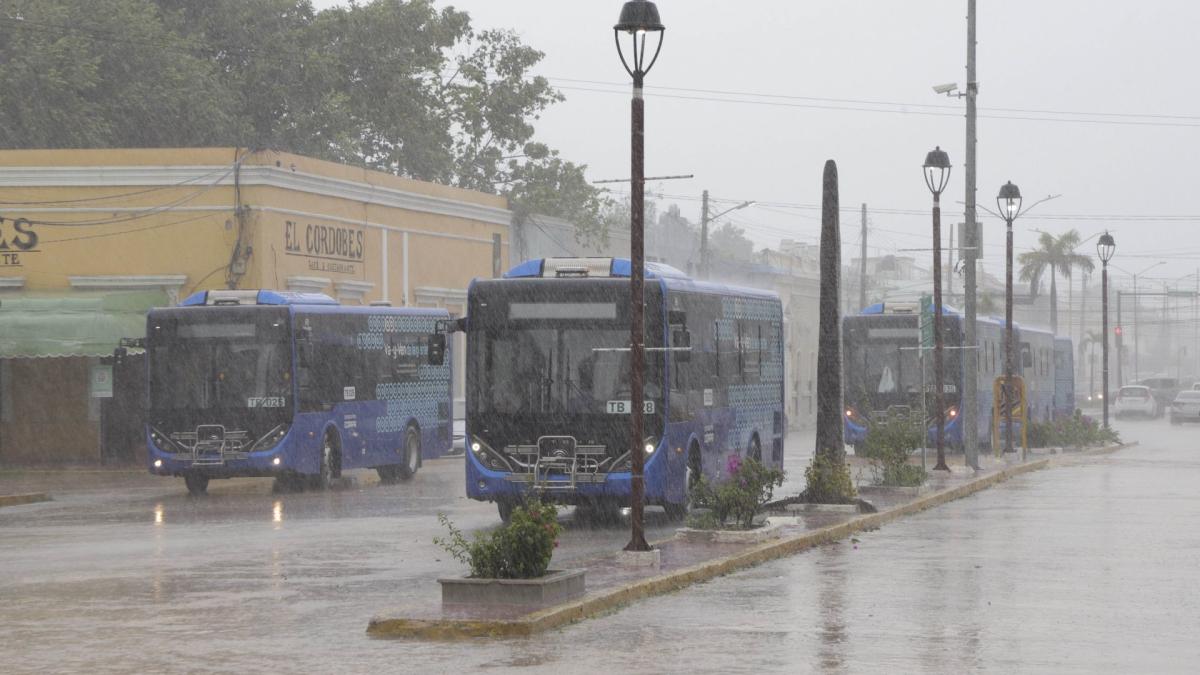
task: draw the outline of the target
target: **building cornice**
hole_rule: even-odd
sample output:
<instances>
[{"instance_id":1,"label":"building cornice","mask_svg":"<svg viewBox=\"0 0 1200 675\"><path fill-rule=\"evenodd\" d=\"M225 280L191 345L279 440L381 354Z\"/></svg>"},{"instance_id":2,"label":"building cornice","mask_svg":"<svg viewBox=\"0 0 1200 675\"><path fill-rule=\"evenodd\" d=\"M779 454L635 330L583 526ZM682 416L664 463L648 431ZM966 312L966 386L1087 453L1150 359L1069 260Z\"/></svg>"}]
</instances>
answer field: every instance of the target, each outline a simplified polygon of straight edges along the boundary
<instances>
[{"instance_id":1,"label":"building cornice","mask_svg":"<svg viewBox=\"0 0 1200 675\"><path fill-rule=\"evenodd\" d=\"M242 187L268 187L353 200L367 204L459 218L508 227L513 214L508 209L429 195L390 187L296 171L281 167L250 165L241 167L239 180ZM177 188L183 189L234 185L232 166L128 166L46 167L0 166L0 188L61 187L96 188L120 186Z\"/></svg>"}]
</instances>

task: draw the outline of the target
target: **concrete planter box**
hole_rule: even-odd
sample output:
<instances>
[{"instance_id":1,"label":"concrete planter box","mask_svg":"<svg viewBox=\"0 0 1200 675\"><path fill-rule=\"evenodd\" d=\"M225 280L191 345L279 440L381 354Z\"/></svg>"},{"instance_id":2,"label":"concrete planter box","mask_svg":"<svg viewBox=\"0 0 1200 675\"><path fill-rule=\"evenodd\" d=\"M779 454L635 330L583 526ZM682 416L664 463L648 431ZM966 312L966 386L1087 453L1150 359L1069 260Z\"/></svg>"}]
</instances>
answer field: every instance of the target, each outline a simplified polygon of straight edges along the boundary
<instances>
[{"instance_id":1,"label":"concrete planter box","mask_svg":"<svg viewBox=\"0 0 1200 675\"><path fill-rule=\"evenodd\" d=\"M689 542L733 543L742 544L753 544L781 537L780 527L796 519L770 517L762 526L749 530L712 530L688 528L681 528L676 530L677 536Z\"/></svg>"},{"instance_id":2,"label":"concrete planter box","mask_svg":"<svg viewBox=\"0 0 1200 675\"><path fill-rule=\"evenodd\" d=\"M585 588L585 570L548 570L544 576L534 579L449 578L437 579L442 589L442 604L498 605L505 606L544 606L563 602L583 595Z\"/></svg>"},{"instance_id":3,"label":"concrete planter box","mask_svg":"<svg viewBox=\"0 0 1200 675\"><path fill-rule=\"evenodd\" d=\"M922 485L920 486L859 486L856 488L861 496L882 495L893 495L918 496L929 491L928 487Z\"/></svg>"}]
</instances>

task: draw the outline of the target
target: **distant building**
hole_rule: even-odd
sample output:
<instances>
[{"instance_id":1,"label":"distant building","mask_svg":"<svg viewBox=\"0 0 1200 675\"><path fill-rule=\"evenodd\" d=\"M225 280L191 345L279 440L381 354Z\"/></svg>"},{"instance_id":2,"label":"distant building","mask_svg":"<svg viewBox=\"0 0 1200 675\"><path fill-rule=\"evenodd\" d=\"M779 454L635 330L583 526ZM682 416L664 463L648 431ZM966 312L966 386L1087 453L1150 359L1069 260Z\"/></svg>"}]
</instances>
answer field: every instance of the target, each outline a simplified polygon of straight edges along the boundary
<instances>
[{"instance_id":1,"label":"distant building","mask_svg":"<svg viewBox=\"0 0 1200 675\"><path fill-rule=\"evenodd\" d=\"M278 152L252 152L231 148L186 149L0 151L0 463L132 461L142 453L143 358L135 356L115 370L109 358L121 337L144 336L146 310L170 304L197 290L224 288L269 288L328 293L345 303L389 302L394 305L437 306L461 315L470 279L507 267L511 214L503 197L400 178L392 175ZM456 360L459 393L465 361L460 348Z\"/></svg>"}]
</instances>

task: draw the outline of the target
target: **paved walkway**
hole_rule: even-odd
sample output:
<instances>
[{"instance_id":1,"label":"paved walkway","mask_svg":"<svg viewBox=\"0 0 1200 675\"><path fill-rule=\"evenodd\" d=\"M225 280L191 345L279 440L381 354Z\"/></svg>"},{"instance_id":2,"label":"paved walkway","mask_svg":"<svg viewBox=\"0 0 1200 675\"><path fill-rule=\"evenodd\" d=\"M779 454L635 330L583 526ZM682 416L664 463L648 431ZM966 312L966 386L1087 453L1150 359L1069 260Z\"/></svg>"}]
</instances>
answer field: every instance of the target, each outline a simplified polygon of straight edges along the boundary
<instances>
[{"instance_id":1,"label":"paved walkway","mask_svg":"<svg viewBox=\"0 0 1200 675\"><path fill-rule=\"evenodd\" d=\"M678 588L751 564L802 550L825 541L804 535L829 533L829 539L837 539L861 526L859 513L842 511L793 512L778 529L776 550L768 550L771 542L717 543L697 538L677 536L653 543L662 558L658 567L633 565L622 562L619 553L573 561L571 567L587 569L585 598L544 610L526 607L466 606L408 606L385 611L371 625L372 634L434 638L455 638L476 635L522 635L555 627L562 622L550 616L581 618L593 612L606 611L632 600ZM921 494L903 490L870 490L869 501L884 511L925 502L933 505L959 491L979 489L1009 473L1044 463L1050 452L1033 452L1023 464L1019 454L999 458L989 455L981 458L981 471L973 472L960 465L951 472L934 472ZM859 458L851 458L852 471L865 478L867 464ZM844 531L829 531L840 524L851 528ZM731 561L742 554L749 556L744 561Z\"/></svg>"}]
</instances>

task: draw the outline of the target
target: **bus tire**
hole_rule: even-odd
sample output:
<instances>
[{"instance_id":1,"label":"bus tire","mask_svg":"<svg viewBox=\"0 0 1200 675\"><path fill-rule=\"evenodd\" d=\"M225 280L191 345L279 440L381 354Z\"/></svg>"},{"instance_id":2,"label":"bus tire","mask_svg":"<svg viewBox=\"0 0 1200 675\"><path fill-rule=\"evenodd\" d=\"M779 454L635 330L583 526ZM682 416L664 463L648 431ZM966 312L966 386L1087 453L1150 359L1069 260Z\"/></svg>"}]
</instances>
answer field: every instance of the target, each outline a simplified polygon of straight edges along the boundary
<instances>
[{"instance_id":1,"label":"bus tire","mask_svg":"<svg viewBox=\"0 0 1200 675\"><path fill-rule=\"evenodd\" d=\"M321 456L319 460L319 473L311 478L312 489L323 490L330 490L334 479L340 472L340 455L334 434L330 432L325 435L322 447Z\"/></svg>"},{"instance_id":2,"label":"bus tire","mask_svg":"<svg viewBox=\"0 0 1200 675\"><path fill-rule=\"evenodd\" d=\"M380 483L384 485L392 485L400 481L399 471L399 467L395 465L385 465L376 467L376 471L379 477Z\"/></svg>"},{"instance_id":3,"label":"bus tire","mask_svg":"<svg viewBox=\"0 0 1200 675\"><path fill-rule=\"evenodd\" d=\"M188 473L184 475L185 484L189 494L197 496L206 494L209 481L209 477L205 475L196 473Z\"/></svg>"},{"instance_id":4,"label":"bus tire","mask_svg":"<svg viewBox=\"0 0 1200 675\"><path fill-rule=\"evenodd\" d=\"M396 466L398 478L402 480L410 480L414 477L421 465L421 445L419 431L413 426L409 426L405 435L403 457L403 463Z\"/></svg>"},{"instance_id":5,"label":"bus tire","mask_svg":"<svg viewBox=\"0 0 1200 675\"><path fill-rule=\"evenodd\" d=\"M748 452L748 458L752 459L761 464L762 462L762 455L761 444L758 435L754 434L751 439L750 446Z\"/></svg>"},{"instance_id":6,"label":"bus tire","mask_svg":"<svg viewBox=\"0 0 1200 675\"><path fill-rule=\"evenodd\" d=\"M505 500L499 500L496 503L500 519L506 524L510 522L516 505L515 501Z\"/></svg>"},{"instance_id":7,"label":"bus tire","mask_svg":"<svg viewBox=\"0 0 1200 675\"><path fill-rule=\"evenodd\" d=\"M588 523L599 525L612 525L620 522L622 504L612 498L598 497L592 497L580 501L576 506L576 516L581 520Z\"/></svg>"}]
</instances>

